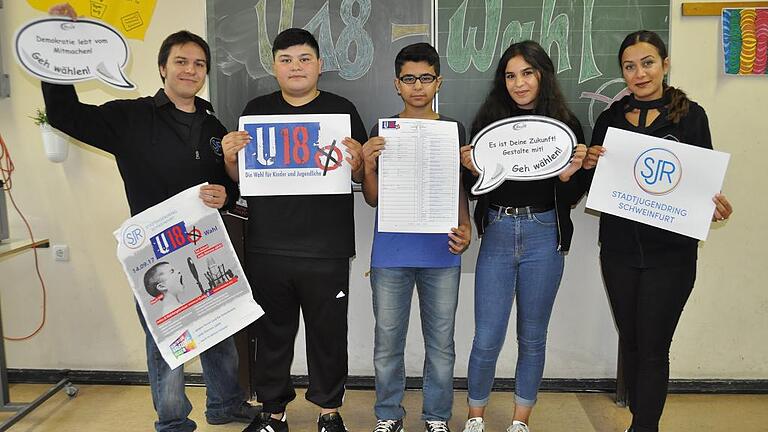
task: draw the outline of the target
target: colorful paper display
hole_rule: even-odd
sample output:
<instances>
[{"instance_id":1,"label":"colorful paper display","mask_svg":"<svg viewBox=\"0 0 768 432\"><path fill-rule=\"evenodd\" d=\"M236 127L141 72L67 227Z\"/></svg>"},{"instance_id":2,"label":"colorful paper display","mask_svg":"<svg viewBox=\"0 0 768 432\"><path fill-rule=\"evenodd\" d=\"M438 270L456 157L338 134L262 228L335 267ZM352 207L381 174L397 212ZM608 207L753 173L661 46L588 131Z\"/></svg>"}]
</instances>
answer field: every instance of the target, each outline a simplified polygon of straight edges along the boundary
<instances>
[{"instance_id":1,"label":"colorful paper display","mask_svg":"<svg viewBox=\"0 0 768 432\"><path fill-rule=\"evenodd\" d=\"M766 67L768 51L768 8L744 8L740 9L722 9L724 69L726 74L741 75L765 75L768 71Z\"/></svg>"},{"instance_id":2,"label":"colorful paper display","mask_svg":"<svg viewBox=\"0 0 768 432\"><path fill-rule=\"evenodd\" d=\"M143 40L147 29L151 21L157 0L68 0L80 17L98 19L110 24L119 31L127 38ZM61 3L61 0L27 0L28 4L38 10L45 12L52 6Z\"/></svg>"}]
</instances>

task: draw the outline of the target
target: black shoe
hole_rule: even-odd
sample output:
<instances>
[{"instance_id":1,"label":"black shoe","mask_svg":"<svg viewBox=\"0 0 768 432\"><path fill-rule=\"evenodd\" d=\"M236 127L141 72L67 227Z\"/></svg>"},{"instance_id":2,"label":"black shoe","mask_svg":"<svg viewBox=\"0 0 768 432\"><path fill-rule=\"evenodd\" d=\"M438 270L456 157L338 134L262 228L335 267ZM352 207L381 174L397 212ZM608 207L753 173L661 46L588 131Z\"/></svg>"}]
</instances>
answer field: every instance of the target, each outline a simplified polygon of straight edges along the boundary
<instances>
[{"instance_id":1,"label":"black shoe","mask_svg":"<svg viewBox=\"0 0 768 432\"><path fill-rule=\"evenodd\" d=\"M263 410L261 405L255 406L251 405L247 402L244 401L225 417L206 417L207 423L213 425L220 425L227 424L232 422L249 423Z\"/></svg>"},{"instance_id":2,"label":"black shoe","mask_svg":"<svg viewBox=\"0 0 768 432\"><path fill-rule=\"evenodd\" d=\"M276 419L272 417L270 413L260 412L253 420L242 432L288 432L289 430L285 415L284 413L281 419Z\"/></svg>"},{"instance_id":3,"label":"black shoe","mask_svg":"<svg viewBox=\"0 0 768 432\"><path fill-rule=\"evenodd\" d=\"M344 424L343 420L341 416L338 412L333 412L320 416L318 419L318 432L348 432Z\"/></svg>"},{"instance_id":4,"label":"black shoe","mask_svg":"<svg viewBox=\"0 0 768 432\"><path fill-rule=\"evenodd\" d=\"M373 432L403 432L403 419L396 420L377 420L377 424Z\"/></svg>"},{"instance_id":5,"label":"black shoe","mask_svg":"<svg viewBox=\"0 0 768 432\"><path fill-rule=\"evenodd\" d=\"M451 432L446 421L425 421L425 432Z\"/></svg>"}]
</instances>

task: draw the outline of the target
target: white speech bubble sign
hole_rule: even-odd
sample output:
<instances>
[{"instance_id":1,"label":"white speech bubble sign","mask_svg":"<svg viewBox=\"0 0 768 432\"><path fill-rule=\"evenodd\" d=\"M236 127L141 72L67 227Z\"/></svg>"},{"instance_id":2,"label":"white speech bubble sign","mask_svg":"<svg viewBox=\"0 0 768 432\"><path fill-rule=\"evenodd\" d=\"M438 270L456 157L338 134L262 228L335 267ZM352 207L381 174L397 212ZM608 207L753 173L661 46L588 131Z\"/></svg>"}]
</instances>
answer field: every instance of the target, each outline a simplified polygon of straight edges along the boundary
<instances>
[{"instance_id":1,"label":"white speech bubble sign","mask_svg":"<svg viewBox=\"0 0 768 432\"><path fill-rule=\"evenodd\" d=\"M46 82L57 84L69 84L94 79L98 79L116 88L128 90L134 89L135 85L128 80L122 70L128 62L129 50L125 39L112 27L102 22L84 19L74 21L67 18L45 18L29 22L20 28L15 34L15 50L17 61L30 74Z\"/></svg>"},{"instance_id":2,"label":"white speech bubble sign","mask_svg":"<svg viewBox=\"0 0 768 432\"><path fill-rule=\"evenodd\" d=\"M471 143L473 150L472 155L474 164L480 173L478 180L472 188L472 194L479 195L488 193L502 184L505 180L530 181L554 177L566 169L572 157L577 141L576 136L568 126L562 122L548 117L531 115L515 117L499 120L482 129L473 139Z\"/></svg>"}]
</instances>

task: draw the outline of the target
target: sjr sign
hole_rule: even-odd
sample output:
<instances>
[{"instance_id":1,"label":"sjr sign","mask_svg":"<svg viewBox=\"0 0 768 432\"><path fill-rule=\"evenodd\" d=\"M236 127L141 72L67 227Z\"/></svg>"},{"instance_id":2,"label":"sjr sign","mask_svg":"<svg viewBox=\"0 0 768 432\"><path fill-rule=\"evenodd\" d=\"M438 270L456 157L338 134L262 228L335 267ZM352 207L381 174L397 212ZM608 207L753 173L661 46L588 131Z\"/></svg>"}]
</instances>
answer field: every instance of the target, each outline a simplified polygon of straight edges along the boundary
<instances>
[{"instance_id":1,"label":"sjr sign","mask_svg":"<svg viewBox=\"0 0 768 432\"><path fill-rule=\"evenodd\" d=\"M682 177L682 166L677 156L670 151L662 148L652 148L640 154L636 160L634 166L634 178L639 187L646 192L652 195L664 195L673 191L679 183Z\"/></svg>"}]
</instances>

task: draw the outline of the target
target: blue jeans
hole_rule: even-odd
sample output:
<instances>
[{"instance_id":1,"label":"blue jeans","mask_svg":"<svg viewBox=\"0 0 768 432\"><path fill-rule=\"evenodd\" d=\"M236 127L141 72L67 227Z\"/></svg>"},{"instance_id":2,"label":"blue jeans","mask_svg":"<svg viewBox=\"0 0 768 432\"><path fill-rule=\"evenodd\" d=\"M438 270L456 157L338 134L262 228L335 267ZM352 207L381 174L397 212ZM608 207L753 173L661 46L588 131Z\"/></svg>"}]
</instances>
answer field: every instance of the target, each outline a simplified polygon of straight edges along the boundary
<instances>
[{"instance_id":1,"label":"blue jeans","mask_svg":"<svg viewBox=\"0 0 768 432\"><path fill-rule=\"evenodd\" d=\"M158 416L155 426L156 432L190 432L196 430L196 423L187 417L192 410L192 406L185 393L185 387L183 366L171 370L159 351L140 311L137 305L140 322L145 333L148 371L153 403ZM206 389L206 418L213 420L220 418L226 418L245 401L244 393L238 382L238 355L233 338L229 337L200 355Z\"/></svg>"},{"instance_id":2,"label":"blue jeans","mask_svg":"<svg viewBox=\"0 0 768 432\"><path fill-rule=\"evenodd\" d=\"M535 404L544 369L547 329L564 266L564 256L557 251L557 225L555 211L509 216L492 209L488 213L489 224L482 239L476 267L475 292L475 334L468 367L468 404L477 407L487 405L495 376L496 363L504 342L513 303L517 295L517 331L518 353L515 377L516 404L529 407Z\"/></svg>"},{"instance_id":3,"label":"blue jeans","mask_svg":"<svg viewBox=\"0 0 768 432\"><path fill-rule=\"evenodd\" d=\"M441 420L446 421L450 419L453 401L453 377L455 358L454 332L460 275L460 267L442 268L371 268L371 279L375 325L374 363L376 396L375 411L376 417L381 420L400 419L406 415L402 403L406 382L404 354L414 284L418 292L422 330L425 346L425 359L423 369L423 420Z\"/></svg>"}]
</instances>

